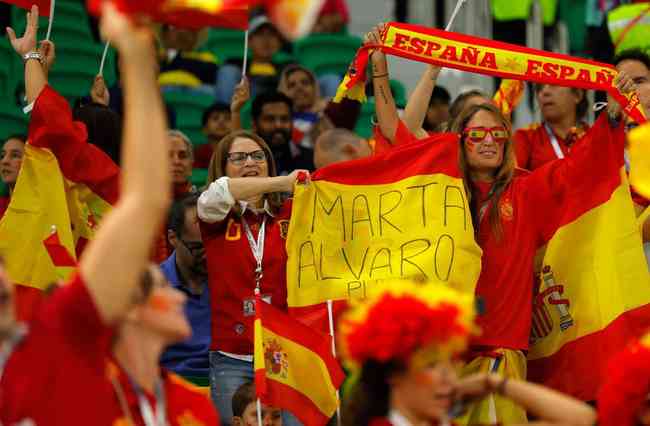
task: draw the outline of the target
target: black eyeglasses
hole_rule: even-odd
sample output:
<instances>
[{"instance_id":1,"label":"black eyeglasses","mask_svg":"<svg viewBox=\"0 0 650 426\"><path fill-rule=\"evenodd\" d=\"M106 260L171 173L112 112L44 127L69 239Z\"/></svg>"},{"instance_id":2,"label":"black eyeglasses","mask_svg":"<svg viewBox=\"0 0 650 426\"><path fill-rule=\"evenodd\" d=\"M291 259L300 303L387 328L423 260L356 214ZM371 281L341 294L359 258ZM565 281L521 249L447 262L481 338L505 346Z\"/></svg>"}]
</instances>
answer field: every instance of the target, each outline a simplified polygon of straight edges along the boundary
<instances>
[{"instance_id":1,"label":"black eyeglasses","mask_svg":"<svg viewBox=\"0 0 650 426\"><path fill-rule=\"evenodd\" d=\"M257 162L261 162L266 161L266 153L262 150L258 150L251 152L233 152L229 153L227 157L230 162L235 165L243 165L249 156L253 161Z\"/></svg>"},{"instance_id":2,"label":"black eyeglasses","mask_svg":"<svg viewBox=\"0 0 650 426\"><path fill-rule=\"evenodd\" d=\"M204 246L202 242L188 242L184 240L179 238L179 241L185 246L192 256L198 256L202 254L204 250Z\"/></svg>"}]
</instances>

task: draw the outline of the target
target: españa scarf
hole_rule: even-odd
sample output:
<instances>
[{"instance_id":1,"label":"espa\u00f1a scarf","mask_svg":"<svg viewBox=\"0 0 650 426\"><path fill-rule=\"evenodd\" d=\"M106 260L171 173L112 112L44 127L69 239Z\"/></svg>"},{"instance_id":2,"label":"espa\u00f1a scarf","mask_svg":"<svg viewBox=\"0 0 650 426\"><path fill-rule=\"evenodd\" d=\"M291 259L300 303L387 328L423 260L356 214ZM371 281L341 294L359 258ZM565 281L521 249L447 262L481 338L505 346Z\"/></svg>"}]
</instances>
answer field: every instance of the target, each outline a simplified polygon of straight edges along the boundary
<instances>
[{"instance_id":1,"label":"espa\u00f1a scarf","mask_svg":"<svg viewBox=\"0 0 650 426\"><path fill-rule=\"evenodd\" d=\"M361 100L365 97L360 94L365 84L369 49L380 49L385 53L435 65L476 73L509 79L524 80L542 84L562 85L584 89L606 90L623 106L625 113L640 123L646 122L646 118L636 93L624 95L614 86L614 79L618 71L611 65L578 58L456 33L416 25L397 23L390 23L384 29L381 45L370 45L361 47L340 87L335 100L350 97Z\"/></svg>"}]
</instances>

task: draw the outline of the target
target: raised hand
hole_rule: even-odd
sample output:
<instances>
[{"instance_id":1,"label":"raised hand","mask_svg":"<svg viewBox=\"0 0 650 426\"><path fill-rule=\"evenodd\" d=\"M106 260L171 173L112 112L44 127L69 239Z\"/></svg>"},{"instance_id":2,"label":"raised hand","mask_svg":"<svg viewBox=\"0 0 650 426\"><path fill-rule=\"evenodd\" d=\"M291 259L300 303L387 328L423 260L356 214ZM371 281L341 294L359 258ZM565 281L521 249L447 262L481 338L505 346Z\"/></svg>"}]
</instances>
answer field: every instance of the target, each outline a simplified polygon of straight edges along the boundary
<instances>
[{"instance_id":1,"label":"raised hand","mask_svg":"<svg viewBox=\"0 0 650 426\"><path fill-rule=\"evenodd\" d=\"M30 12L27 13L26 18L26 27L24 35L18 39L13 28L7 27L6 29L9 39L13 48L21 57L30 52L36 50L37 44L37 39L39 10L37 6L33 5Z\"/></svg>"},{"instance_id":2,"label":"raised hand","mask_svg":"<svg viewBox=\"0 0 650 426\"><path fill-rule=\"evenodd\" d=\"M122 54L128 54L132 53L136 55L153 53L153 43L154 37L152 32L146 21L134 21L128 16L118 11L114 5L110 2L104 2L102 6L102 17L100 23L100 30L103 38L111 42L118 50Z\"/></svg>"},{"instance_id":3,"label":"raised hand","mask_svg":"<svg viewBox=\"0 0 650 426\"><path fill-rule=\"evenodd\" d=\"M41 53L43 60L43 66L47 74L52 67L55 61L56 57L55 43L45 40L40 42L39 53Z\"/></svg>"},{"instance_id":4,"label":"raised hand","mask_svg":"<svg viewBox=\"0 0 650 426\"><path fill-rule=\"evenodd\" d=\"M247 78L243 77L240 83L235 87L230 107L232 113L239 113L244 105L250 98L250 84Z\"/></svg>"},{"instance_id":5,"label":"raised hand","mask_svg":"<svg viewBox=\"0 0 650 426\"><path fill-rule=\"evenodd\" d=\"M97 75L94 80L90 93L91 98L93 102L107 106L109 105L110 99L109 91L106 86L104 78L100 75Z\"/></svg>"}]
</instances>

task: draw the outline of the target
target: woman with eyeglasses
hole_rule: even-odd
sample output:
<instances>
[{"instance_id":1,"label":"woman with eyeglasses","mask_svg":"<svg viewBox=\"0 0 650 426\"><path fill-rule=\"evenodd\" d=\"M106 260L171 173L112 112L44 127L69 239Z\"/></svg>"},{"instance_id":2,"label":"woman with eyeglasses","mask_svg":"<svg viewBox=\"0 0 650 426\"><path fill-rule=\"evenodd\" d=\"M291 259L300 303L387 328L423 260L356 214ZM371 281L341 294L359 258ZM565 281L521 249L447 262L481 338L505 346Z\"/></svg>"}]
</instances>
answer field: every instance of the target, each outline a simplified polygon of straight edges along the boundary
<instances>
[{"instance_id":1,"label":"woman with eyeglasses","mask_svg":"<svg viewBox=\"0 0 650 426\"><path fill-rule=\"evenodd\" d=\"M263 139L251 132L239 130L231 133L221 140L214 152L209 167L209 186L200 196L198 202L198 214L208 265L208 276L212 305L212 341L210 349L210 372L211 394L225 424L229 424L232 414L231 402L233 394L242 384L253 381L253 346L254 290L259 286L263 300L281 309L287 310L286 277L287 256L285 246L291 209L291 199L283 202L281 194L292 192L299 175L309 176L307 171L295 171L287 176L278 176L270 149Z\"/></svg>"},{"instance_id":2,"label":"woman with eyeglasses","mask_svg":"<svg viewBox=\"0 0 650 426\"><path fill-rule=\"evenodd\" d=\"M588 211L581 200L606 188L607 183L617 179L622 166L625 137L623 125L612 126L606 114L602 114L582 142L577 143L565 160L552 162L531 173L515 174L515 157L510 123L495 106L487 103L466 108L452 124L451 132L458 134L458 163L468 198L477 241L483 250L481 273L476 288L476 296L483 313L476 320L483 333L471 343L471 362L465 367L464 374L482 371L495 372L514 379L526 379L526 359L524 352L528 350L532 316L532 298L534 286L534 260L537 250L545 244L559 227ZM376 99L378 119L382 129L392 129L393 133L385 137L402 137L398 129L399 120L386 75L388 70L385 55L375 50L372 57L375 92L383 95ZM475 405L468 414L468 424L514 423L526 421L526 413L510 401L495 395ZM614 81L623 94L634 90L634 83L622 72ZM378 41L379 33L376 29L372 34Z\"/></svg>"}]
</instances>

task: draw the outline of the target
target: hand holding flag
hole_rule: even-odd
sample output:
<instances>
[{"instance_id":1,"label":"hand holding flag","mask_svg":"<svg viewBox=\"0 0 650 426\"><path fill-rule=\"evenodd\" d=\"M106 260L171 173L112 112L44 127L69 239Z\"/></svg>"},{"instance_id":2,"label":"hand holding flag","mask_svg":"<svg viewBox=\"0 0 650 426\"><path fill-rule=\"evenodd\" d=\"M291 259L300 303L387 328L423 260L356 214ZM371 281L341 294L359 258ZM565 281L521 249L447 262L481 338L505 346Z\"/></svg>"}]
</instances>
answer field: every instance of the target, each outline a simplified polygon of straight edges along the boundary
<instances>
[{"instance_id":1,"label":"hand holding flag","mask_svg":"<svg viewBox=\"0 0 650 426\"><path fill-rule=\"evenodd\" d=\"M33 5L26 16L26 26L24 35L18 39L15 32L10 26L6 28L10 42L13 48L21 57L30 52L35 51L37 46L38 30L39 7L37 5Z\"/></svg>"}]
</instances>

